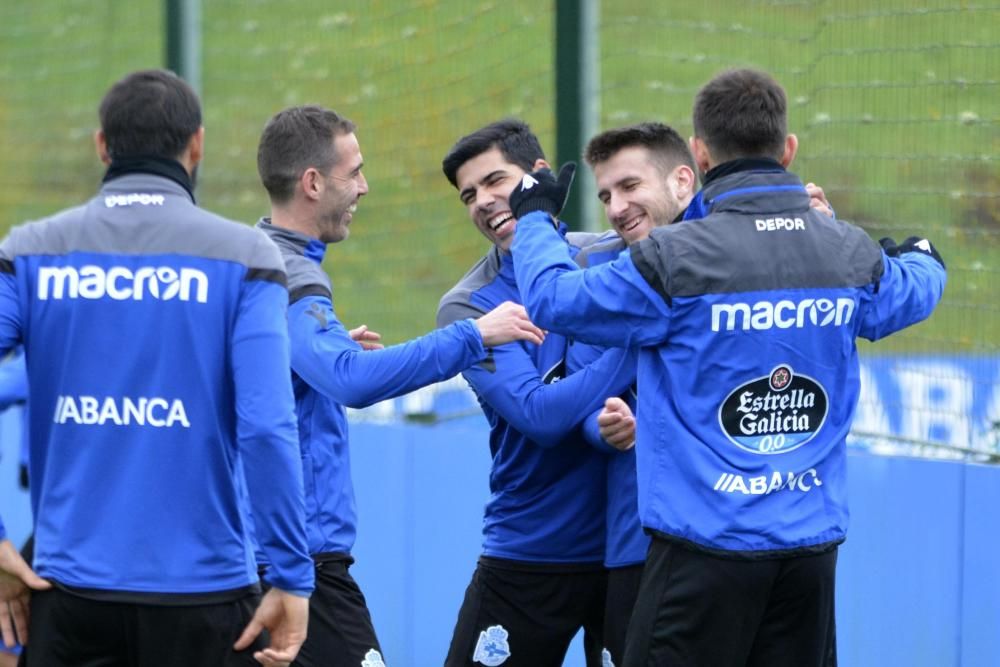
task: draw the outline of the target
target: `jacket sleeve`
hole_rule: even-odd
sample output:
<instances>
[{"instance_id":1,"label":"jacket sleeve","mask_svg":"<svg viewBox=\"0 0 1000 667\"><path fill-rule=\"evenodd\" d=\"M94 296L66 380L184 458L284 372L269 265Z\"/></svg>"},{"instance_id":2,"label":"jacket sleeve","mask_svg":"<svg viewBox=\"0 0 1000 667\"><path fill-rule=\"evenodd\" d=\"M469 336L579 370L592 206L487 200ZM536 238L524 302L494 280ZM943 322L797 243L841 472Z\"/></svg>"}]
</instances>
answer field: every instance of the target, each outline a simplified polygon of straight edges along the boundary
<instances>
[{"instance_id":1,"label":"jacket sleeve","mask_svg":"<svg viewBox=\"0 0 1000 667\"><path fill-rule=\"evenodd\" d=\"M20 313L13 255L10 251L10 238L8 237L0 247L0 354L4 354L20 341L21 331ZM0 515L0 540L6 539L6 530Z\"/></svg>"},{"instance_id":2,"label":"jacket sleeve","mask_svg":"<svg viewBox=\"0 0 1000 667\"><path fill-rule=\"evenodd\" d=\"M0 358L21 341L21 312L19 304L18 288L13 247L14 242L9 235L0 246Z\"/></svg>"},{"instance_id":3,"label":"jacket sleeve","mask_svg":"<svg viewBox=\"0 0 1000 667\"><path fill-rule=\"evenodd\" d=\"M311 593L314 583L314 566L308 552L305 530L303 476L289 367L289 349L286 317L287 292L283 284L266 279L247 279L243 283L232 335L230 355L236 404L237 436L257 539L270 564L265 579L275 588L305 596Z\"/></svg>"},{"instance_id":4,"label":"jacket sleeve","mask_svg":"<svg viewBox=\"0 0 1000 667\"><path fill-rule=\"evenodd\" d=\"M28 387L26 365L24 356L19 349L16 355L0 364L0 411L5 410L11 406L20 403L27 401Z\"/></svg>"},{"instance_id":5,"label":"jacket sleeve","mask_svg":"<svg viewBox=\"0 0 1000 667\"><path fill-rule=\"evenodd\" d=\"M353 407L364 407L452 377L488 356L478 329L470 319L461 320L408 342L378 350L366 351L350 338L350 334L338 319L329 298L320 295L302 298L289 307L289 326L292 350L291 368L312 387L341 404Z\"/></svg>"},{"instance_id":6,"label":"jacket sleeve","mask_svg":"<svg viewBox=\"0 0 1000 667\"><path fill-rule=\"evenodd\" d=\"M635 371L635 354L628 350L617 348L608 350L593 363L558 381L545 384L530 355L520 343L511 343L494 349L495 367L478 365L467 370L464 375L480 398L487 403L517 431L540 446L549 447L558 445L591 413L602 405L607 397L619 394L627 388Z\"/></svg>"},{"instance_id":7,"label":"jacket sleeve","mask_svg":"<svg viewBox=\"0 0 1000 667\"><path fill-rule=\"evenodd\" d=\"M859 333L861 337L875 341L927 318L941 299L946 281L946 270L939 262L927 255L917 252L903 253L897 258L890 258L883 253L884 271L877 289L871 288L862 303Z\"/></svg>"},{"instance_id":8,"label":"jacket sleeve","mask_svg":"<svg viewBox=\"0 0 1000 667\"><path fill-rule=\"evenodd\" d=\"M637 347L659 343L665 338L669 327L671 311L666 302L638 271L629 253L624 253L614 261L584 270L579 270L565 244L545 213L533 212L518 221L512 251L517 282L523 302L532 320L541 328L573 336L587 342L608 346Z\"/></svg>"}]
</instances>

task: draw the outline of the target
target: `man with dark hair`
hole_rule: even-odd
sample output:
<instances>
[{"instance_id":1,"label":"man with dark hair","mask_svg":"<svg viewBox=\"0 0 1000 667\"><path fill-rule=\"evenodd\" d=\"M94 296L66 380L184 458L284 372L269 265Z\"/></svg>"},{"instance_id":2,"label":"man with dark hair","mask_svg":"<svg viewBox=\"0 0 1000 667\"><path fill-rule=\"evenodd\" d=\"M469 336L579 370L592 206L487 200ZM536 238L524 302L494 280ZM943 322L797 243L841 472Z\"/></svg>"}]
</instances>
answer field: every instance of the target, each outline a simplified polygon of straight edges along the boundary
<instances>
[{"instance_id":1,"label":"man with dark hair","mask_svg":"<svg viewBox=\"0 0 1000 667\"><path fill-rule=\"evenodd\" d=\"M658 122L645 122L633 125L611 129L595 136L587 144L584 155L586 161L594 171L599 198L604 206L608 222L626 245L645 237L652 228L676 221L684 211L697 187L694 161L686 142L673 128Z\"/></svg>"},{"instance_id":2,"label":"man with dark hair","mask_svg":"<svg viewBox=\"0 0 1000 667\"><path fill-rule=\"evenodd\" d=\"M582 249L575 257L576 263L584 268L611 261L629 246L647 237L654 228L681 221L695 193L696 181L694 160L685 140L672 128L660 122L645 122L604 131L591 139L583 155L595 174L597 194L613 229ZM638 515L634 442L635 385L622 396L609 398L603 408L585 423L585 433L592 444L612 453L608 463L608 498L605 564L608 569L608 593L605 611L604 642L608 663L620 665L623 657L626 632L637 595L649 540L642 530ZM566 359L570 372L605 349L577 342ZM821 188L809 183L810 206L831 214Z\"/></svg>"},{"instance_id":3,"label":"man with dark hair","mask_svg":"<svg viewBox=\"0 0 1000 667\"><path fill-rule=\"evenodd\" d=\"M576 264L585 268L614 260L630 245L647 237L652 229L679 221L693 196L697 185L694 162L686 143L673 128L659 122L645 122L604 131L590 139L583 155L594 173L597 193L612 229L582 249L575 257ZM649 541L639 521L636 482L634 416L636 390L634 384L621 397L608 397L605 405L585 422L584 432L590 443L608 453L607 482L607 530L604 563L609 573L603 632L606 665L620 665L623 657L626 633L637 595ZM576 342L567 356L567 370L572 373L601 354L606 348Z\"/></svg>"},{"instance_id":4,"label":"man with dark hair","mask_svg":"<svg viewBox=\"0 0 1000 667\"><path fill-rule=\"evenodd\" d=\"M697 94L692 152L704 175L701 201L707 217L655 229L613 262L579 271L553 228L552 215L564 203L573 172L569 167L557 178L542 170L523 180L508 199L520 226L512 247L517 278L529 312L541 326L598 344L639 347L637 457L640 519L652 538L623 664L826 665L835 663L834 580L837 548L846 533L845 441L858 397L857 336L876 340L928 317L944 291L945 267L927 239L874 243L862 230L811 209L806 188L786 169L796 153L797 139L785 131L785 92L767 73L735 69L717 76Z\"/></svg>"},{"instance_id":5,"label":"man with dark hair","mask_svg":"<svg viewBox=\"0 0 1000 667\"><path fill-rule=\"evenodd\" d=\"M490 445L493 463L490 478L491 497L485 509L483 550L458 617L446 665L492 665L544 667L561 665L570 642L582 626L588 665L600 665L605 584L604 564L606 456L584 442L579 425L606 400L628 389L636 356L613 349L571 375L566 375L567 338L550 334L542 345L524 343L497 349L493 364L474 366L463 373L473 389L491 426ZM493 245L488 252L439 303L438 326L482 313L504 300L519 300L509 249L516 221L507 203L507 194L530 171L547 165L538 140L525 122L504 119L461 138L442 161L445 175L456 188L475 226ZM576 244L591 239L573 236Z\"/></svg>"},{"instance_id":6,"label":"man with dark hair","mask_svg":"<svg viewBox=\"0 0 1000 667\"><path fill-rule=\"evenodd\" d=\"M193 89L169 71L150 70L132 73L113 85L100 106L101 128L94 134L98 155L108 167L99 195L83 205L14 229L0 246L0 351L24 342L30 388L30 475L35 534L34 572L7 540L0 542L0 625L5 643L24 640L28 667L92 664L220 665L283 664L292 660L305 637L313 570L306 548L302 483L292 389L288 374L285 274L277 248L261 232L211 214L194 205L192 175L204 152L200 105ZM267 575L271 590L261 599L243 503L246 497L256 520L256 535L272 565ZM35 590L30 600L31 637L27 632L27 586ZM270 629L271 647L262 647L258 634Z\"/></svg>"},{"instance_id":7,"label":"man with dark hair","mask_svg":"<svg viewBox=\"0 0 1000 667\"><path fill-rule=\"evenodd\" d=\"M356 530L356 514L349 462L348 428L344 406L363 407L453 376L475 363L491 363L492 349L518 339L540 345L544 334L528 321L521 306L507 302L475 319L469 318L400 345L364 352L362 347L373 343L370 336L359 337L342 326L333 307L332 286L321 264L327 245L345 240L359 200L369 191L354 123L320 106L300 106L283 110L270 119L263 131L258 150L258 170L272 203L271 215L257 223L279 246L288 272L292 380L294 385L306 485L308 548L316 564L316 589L310 601L309 637L299 655L296 665L334 667L378 667L384 665L378 640L362 593L349 571Z\"/></svg>"}]
</instances>

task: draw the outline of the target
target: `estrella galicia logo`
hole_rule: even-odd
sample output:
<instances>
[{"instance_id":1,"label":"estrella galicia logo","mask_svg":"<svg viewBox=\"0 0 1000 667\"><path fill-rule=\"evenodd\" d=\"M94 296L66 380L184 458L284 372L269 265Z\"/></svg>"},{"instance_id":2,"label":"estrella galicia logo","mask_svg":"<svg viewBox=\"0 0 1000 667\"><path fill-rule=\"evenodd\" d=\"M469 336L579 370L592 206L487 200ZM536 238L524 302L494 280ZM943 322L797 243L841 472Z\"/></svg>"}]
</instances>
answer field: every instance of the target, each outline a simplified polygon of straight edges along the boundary
<instances>
[{"instance_id":1,"label":"estrella galicia logo","mask_svg":"<svg viewBox=\"0 0 1000 667\"><path fill-rule=\"evenodd\" d=\"M508 633L500 624L489 627L480 633L473 655L473 662L478 662L489 667L495 667L504 663L511 655L508 640Z\"/></svg>"},{"instance_id":2,"label":"estrella galicia logo","mask_svg":"<svg viewBox=\"0 0 1000 667\"><path fill-rule=\"evenodd\" d=\"M732 391L721 404L719 411L720 426L729 440L744 450L757 454L782 454L792 451L805 444L816 435L824 423L828 412L828 397L823 387L811 377L795 374L791 367L783 364L773 369L769 375L752 380Z\"/></svg>"}]
</instances>

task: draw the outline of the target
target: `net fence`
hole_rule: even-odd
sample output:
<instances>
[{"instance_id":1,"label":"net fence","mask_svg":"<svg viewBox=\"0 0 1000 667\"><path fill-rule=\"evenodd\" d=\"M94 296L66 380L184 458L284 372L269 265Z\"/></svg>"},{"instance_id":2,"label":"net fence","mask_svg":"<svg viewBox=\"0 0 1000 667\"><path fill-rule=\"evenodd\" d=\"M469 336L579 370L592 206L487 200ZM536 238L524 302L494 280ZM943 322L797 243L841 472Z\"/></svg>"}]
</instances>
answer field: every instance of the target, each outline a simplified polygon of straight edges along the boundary
<instances>
[{"instance_id":1,"label":"net fence","mask_svg":"<svg viewBox=\"0 0 1000 667\"><path fill-rule=\"evenodd\" d=\"M619 0L600 4L598 37L600 129L648 119L665 121L690 135L691 100L700 85L726 66L755 66L772 71L790 94L790 128L801 140L794 171L823 186L839 216L863 226L875 237L931 237L948 263L949 283L941 306L930 321L875 345L863 344L862 393L857 426L858 444L886 451L1000 451L1000 317L997 304L1000 251L1000 90L1000 3L945 0L825 1L772 0L683 3ZM555 145L554 3L441 0L376 0L360 3L213 0L202 4L202 95L205 108L206 158L199 177L199 203L228 217L252 223L269 210L255 168L256 141L267 118L288 104L320 103L356 120L371 191L361 202L349 242L331 248L324 263L334 282L337 311L349 327L365 322L393 344L432 329L437 300L487 248L440 170L441 158L459 136L497 118L516 115L529 122L550 152ZM0 5L0 213L2 228L76 204L92 194L102 174L91 140L99 97L123 72L164 64L165 16L162 0L107 1L37 0Z\"/></svg>"}]
</instances>

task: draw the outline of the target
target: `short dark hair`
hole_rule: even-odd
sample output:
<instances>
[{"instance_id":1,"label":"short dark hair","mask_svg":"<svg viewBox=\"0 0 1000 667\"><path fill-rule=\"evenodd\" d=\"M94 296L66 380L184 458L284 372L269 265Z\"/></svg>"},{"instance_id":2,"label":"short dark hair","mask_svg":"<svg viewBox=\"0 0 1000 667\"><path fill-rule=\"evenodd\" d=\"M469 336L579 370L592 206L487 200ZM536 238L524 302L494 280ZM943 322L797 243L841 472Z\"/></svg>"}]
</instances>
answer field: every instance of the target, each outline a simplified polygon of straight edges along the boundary
<instances>
[{"instance_id":1,"label":"short dark hair","mask_svg":"<svg viewBox=\"0 0 1000 667\"><path fill-rule=\"evenodd\" d=\"M518 119L510 118L494 122L459 139L443 159L442 168L446 176L453 186L457 187L457 171L463 164L494 147L498 148L507 161L520 167L528 172L532 171L537 160L545 158L539 140L526 123Z\"/></svg>"},{"instance_id":2,"label":"short dark hair","mask_svg":"<svg viewBox=\"0 0 1000 667\"><path fill-rule=\"evenodd\" d=\"M699 91L695 99L693 111L694 134L705 143L715 161L722 162L742 157L770 157L778 159L782 158L787 131L787 103L785 91L770 75L762 71L750 69L726 70L714 78Z\"/></svg>"},{"instance_id":3,"label":"short dark hair","mask_svg":"<svg viewBox=\"0 0 1000 667\"><path fill-rule=\"evenodd\" d=\"M104 96L99 108L99 120L106 142L109 158L143 155L174 159L179 157L202 125L201 109L197 94L184 80L168 70L155 69L133 72L115 83Z\"/></svg>"},{"instance_id":4,"label":"short dark hair","mask_svg":"<svg viewBox=\"0 0 1000 667\"><path fill-rule=\"evenodd\" d=\"M273 116L265 126L260 139L257 155L258 174L273 203L285 203L293 197L297 181L308 168L313 167L325 175L338 161L334 146L334 137L352 133L357 128L354 123L333 111L317 105L304 105L284 109Z\"/></svg>"},{"instance_id":5,"label":"short dark hair","mask_svg":"<svg viewBox=\"0 0 1000 667\"><path fill-rule=\"evenodd\" d=\"M623 149L633 147L645 147L657 162L660 168L666 173L680 165L687 165L693 172L697 172L694 160L686 141L671 127L659 122L642 122L605 131L593 137L588 143L584 152L584 159L591 168L608 160Z\"/></svg>"}]
</instances>

